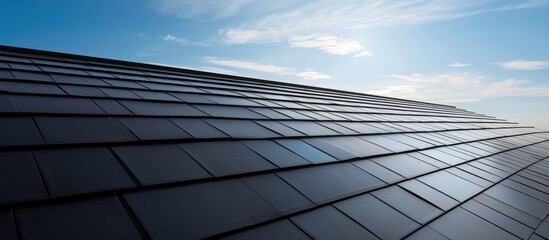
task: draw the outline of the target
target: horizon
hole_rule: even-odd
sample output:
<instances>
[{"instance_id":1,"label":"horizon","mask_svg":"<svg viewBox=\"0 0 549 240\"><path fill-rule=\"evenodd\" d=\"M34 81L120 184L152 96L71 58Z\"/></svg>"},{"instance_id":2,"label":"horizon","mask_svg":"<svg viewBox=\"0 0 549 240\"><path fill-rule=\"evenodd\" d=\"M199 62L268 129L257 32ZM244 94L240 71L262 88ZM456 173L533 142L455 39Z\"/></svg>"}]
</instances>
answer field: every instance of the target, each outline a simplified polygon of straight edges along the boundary
<instances>
[{"instance_id":1,"label":"horizon","mask_svg":"<svg viewBox=\"0 0 549 240\"><path fill-rule=\"evenodd\" d=\"M276 4L259 1L236 0L223 2L166 0L70 1L49 1L9 2L0 10L3 22L11 25L0 29L0 44L12 46L169 66L329 88L448 105L549 130L549 47L549 31L544 23L549 22L549 1L466 1L454 2L420 1L415 2L397 1L388 2L378 1L315 2L291 1Z\"/></svg>"}]
</instances>

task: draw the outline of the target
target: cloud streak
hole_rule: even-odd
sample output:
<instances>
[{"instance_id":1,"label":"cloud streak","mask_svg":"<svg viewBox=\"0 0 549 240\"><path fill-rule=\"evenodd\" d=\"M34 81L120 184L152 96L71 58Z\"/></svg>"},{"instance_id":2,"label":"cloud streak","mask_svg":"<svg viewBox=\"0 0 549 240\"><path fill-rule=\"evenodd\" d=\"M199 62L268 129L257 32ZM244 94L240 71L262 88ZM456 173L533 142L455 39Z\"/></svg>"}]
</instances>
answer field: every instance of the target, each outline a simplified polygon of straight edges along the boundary
<instances>
[{"instance_id":1,"label":"cloud streak","mask_svg":"<svg viewBox=\"0 0 549 240\"><path fill-rule=\"evenodd\" d=\"M181 18L208 17L206 18L225 18L233 16L254 5L254 1L250 0L229 0L225 1L209 0L152 0L150 5L158 14L172 15Z\"/></svg>"},{"instance_id":2,"label":"cloud streak","mask_svg":"<svg viewBox=\"0 0 549 240\"><path fill-rule=\"evenodd\" d=\"M235 68L255 71L272 74L290 76L296 76L306 80L316 80L327 79L331 78L329 75L308 69L304 71L300 71L295 68L287 67L282 67L269 64L265 64L249 61L238 60L232 59L226 59L215 57L205 57L204 61L211 64L229 67Z\"/></svg>"},{"instance_id":3,"label":"cloud streak","mask_svg":"<svg viewBox=\"0 0 549 240\"><path fill-rule=\"evenodd\" d=\"M366 1L362 0L350 0L343 2L327 0L297 2L289 1L274 2L263 0L228 0L224 1L206 0L151 0L150 6L157 12L161 14L173 15L179 18L197 18L222 19L237 16L245 20L242 24L225 27L219 31L223 37L223 41L228 44L273 43L286 43L292 47L317 49L326 53L336 55L352 55L356 57L364 57L373 55L356 40L333 36L331 33L343 30L357 30L382 26L421 24L467 17L492 12L508 11L531 8L549 5L549 0L532 0L519 3L511 1L473 0L448 1L428 0L418 0L414 1L404 0L385 1L377 0ZM191 41L177 38L171 35L170 41L185 45L193 45Z\"/></svg>"},{"instance_id":4,"label":"cloud streak","mask_svg":"<svg viewBox=\"0 0 549 240\"><path fill-rule=\"evenodd\" d=\"M311 48L318 49L332 55L344 55L353 54L357 57L371 56L372 55L369 51L365 50L363 46L356 40L348 39L326 34L313 34L311 35L290 36L288 40L291 47L304 48Z\"/></svg>"},{"instance_id":5,"label":"cloud streak","mask_svg":"<svg viewBox=\"0 0 549 240\"><path fill-rule=\"evenodd\" d=\"M168 67L177 68L188 70L192 70L201 71L211 72L223 74L233 75L237 74L237 72L230 70L221 68L217 68L208 66L201 66L197 67L181 65L174 65L161 63L151 62L147 64L150 64Z\"/></svg>"},{"instance_id":6,"label":"cloud streak","mask_svg":"<svg viewBox=\"0 0 549 240\"><path fill-rule=\"evenodd\" d=\"M512 78L508 79L495 81L489 80L488 76L468 73L453 73L426 75L417 73L405 75L393 74L388 76L384 76L384 86L379 88L366 90L367 93L401 98L444 103L451 102L465 102L478 101L486 98L503 97L524 97L549 96L549 85L541 85L533 86L526 80L516 79Z\"/></svg>"},{"instance_id":7,"label":"cloud streak","mask_svg":"<svg viewBox=\"0 0 549 240\"><path fill-rule=\"evenodd\" d=\"M162 40L168 42L173 42L182 45L186 45L203 46L207 46L207 44L199 42L194 42L184 38L179 38L171 34L169 34L162 37Z\"/></svg>"},{"instance_id":8,"label":"cloud streak","mask_svg":"<svg viewBox=\"0 0 549 240\"><path fill-rule=\"evenodd\" d=\"M506 62L498 63L503 69L510 70L521 70L525 71L538 70L549 68L549 62L545 61L532 61L516 60L514 61L510 61Z\"/></svg>"},{"instance_id":9,"label":"cloud streak","mask_svg":"<svg viewBox=\"0 0 549 240\"><path fill-rule=\"evenodd\" d=\"M234 42L232 37L239 36L235 33L254 33L254 37L247 40L252 43L255 39L272 38L275 31L277 36L290 35L303 35L315 32L336 32L342 30L353 30L384 26L419 24L435 22L467 17L490 12L507 11L537 7L549 5L549 0L533 0L521 3L484 0L441 1L433 0L410 1L406 0L384 1L373 1L353 0L345 1L345 5L338 1L322 0L320 1L311 1L291 8L279 9L261 18L246 22L240 26L230 28L225 36L228 42Z\"/></svg>"},{"instance_id":10,"label":"cloud streak","mask_svg":"<svg viewBox=\"0 0 549 240\"><path fill-rule=\"evenodd\" d=\"M452 63L447 65L449 67L454 67L459 68L473 66L470 64L461 63L457 62Z\"/></svg>"}]
</instances>

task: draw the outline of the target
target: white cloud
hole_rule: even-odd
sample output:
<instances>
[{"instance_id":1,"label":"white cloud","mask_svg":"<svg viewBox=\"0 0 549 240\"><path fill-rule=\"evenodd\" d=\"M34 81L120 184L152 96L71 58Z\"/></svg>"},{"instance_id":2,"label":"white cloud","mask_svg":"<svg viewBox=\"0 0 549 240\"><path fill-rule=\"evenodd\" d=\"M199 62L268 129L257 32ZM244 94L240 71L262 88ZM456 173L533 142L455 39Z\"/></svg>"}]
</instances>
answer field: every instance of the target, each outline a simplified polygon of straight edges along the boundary
<instances>
[{"instance_id":1,"label":"white cloud","mask_svg":"<svg viewBox=\"0 0 549 240\"><path fill-rule=\"evenodd\" d=\"M379 1L350 0L344 1L318 0L289 4L285 8L277 7L257 19L256 15L246 15L244 11L240 12L251 19L237 26L233 26L220 30L225 42L229 44L267 43L288 42L291 47L315 48L331 54L342 55L353 53L355 57L363 57L373 55L368 51L364 50L360 43L355 40L340 38L326 34L313 34L317 33L331 33L346 30L356 30L381 26L420 24L447 20L467 17L489 12L507 11L520 9L531 8L549 5L549 0L533 0L521 3L509 3L490 0L469 0L451 1L423 0L411 1L407 0ZM265 8L270 9L267 1L254 6L260 9Z\"/></svg>"},{"instance_id":2,"label":"white cloud","mask_svg":"<svg viewBox=\"0 0 549 240\"><path fill-rule=\"evenodd\" d=\"M162 66L190 70L202 71L218 73L223 74L234 75L237 73L236 72L231 70L206 66L199 66L199 67L180 65L176 65L160 63L151 62L147 64L149 64Z\"/></svg>"},{"instance_id":3,"label":"white cloud","mask_svg":"<svg viewBox=\"0 0 549 240\"><path fill-rule=\"evenodd\" d=\"M233 75L237 74L237 72L236 71L220 68L213 67L207 66L202 66L196 70L200 70L212 72L224 74Z\"/></svg>"},{"instance_id":4,"label":"white cloud","mask_svg":"<svg viewBox=\"0 0 549 240\"><path fill-rule=\"evenodd\" d=\"M164 42L165 41L170 41L182 44L186 44L190 41L189 40L181 38L178 38L170 34L169 34L163 37Z\"/></svg>"},{"instance_id":5,"label":"white cloud","mask_svg":"<svg viewBox=\"0 0 549 240\"><path fill-rule=\"evenodd\" d=\"M275 36L308 35L315 32L337 32L343 30L355 30L382 26L420 24L462 18L490 12L507 11L544 6L549 5L549 0L533 0L521 3L487 0L471 0L449 1L428 0L408 1L410 0L376 1L350 0L343 1L321 0L317 1L305 1L301 3L293 4L283 9L277 8L260 18L253 19L231 29L225 36L228 42L236 42L231 38L240 36L233 33L248 32L255 32L254 38L250 38L247 42L252 42L256 39L274 38L272 31L276 32ZM266 34L260 38L258 34ZM239 43L244 43L241 38Z\"/></svg>"},{"instance_id":6,"label":"white cloud","mask_svg":"<svg viewBox=\"0 0 549 240\"><path fill-rule=\"evenodd\" d=\"M501 67L507 70L539 70L547 68L549 68L549 62L545 61L532 61L517 60L513 61L510 61L506 62L498 63Z\"/></svg>"},{"instance_id":7,"label":"white cloud","mask_svg":"<svg viewBox=\"0 0 549 240\"><path fill-rule=\"evenodd\" d=\"M331 77L325 74L308 69L308 70L305 71L297 74L297 76L303 78L301 79L310 80L315 80L326 79L330 79Z\"/></svg>"},{"instance_id":8,"label":"white cloud","mask_svg":"<svg viewBox=\"0 0 549 240\"><path fill-rule=\"evenodd\" d=\"M373 56L373 55L370 51L366 50L363 50L358 53L353 56L355 57L362 57Z\"/></svg>"},{"instance_id":9,"label":"white cloud","mask_svg":"<svg viewBox=\"0 0 549 240\"><path fill-rule=\"evenodd\" d=\"M485 77L484 75L478 75L467 73L462 73L458 74L454 73L440 74L428 76L422 74L415 73L408 75L403 75L393 74L385 78L400 80L410 83L433 84L443 84L455 87L456 86L476 86L480 85L482 81Z\"/></svg>"},{"instance_id":10,"label":"white cloud","mask_svg":"<svg viewBox=\"0 0 549 240\"><path fill-rule=\"evenodd\" d=\"M205 57L204 61L211 64L236 68L249 70L267 73L271 74L291 76L296 76L306 80L313 80L328 79L331 77L323 73L317 72L310 69L303 71L299 71L298 69L289 67L282 67L269 64L265 64L248 61L239 60L231 59L224 59L216 57Z\"/></svg>"},{"instance_id":11,"label":"white cloud","mask_svg":"<svg viewBox=\"0 0 549 240\"><path fill-rule=\"evenodd\" d=\"M229 59L223 59L215 57L206 57L204 60L209 63L219 65L237 68L257 71L262 72L275 74L282 75L295 75L297 70L295 68L281 67L268 64L263 64L249 61L245 61Z\"/></svg>"},{"instance_id":12,"label":"white cloud","mask_svg":"<svg viewBox=\"0 0 549 240\"><path fill-rule=\"evenodd\" d=\"M372 55L366 50L364 48L357 40L348 39L326 34L311 34L313 35L308 35L290 36L288 40L291 47L304 48L315 48L330 54L337 55L343 55L354 54L358 57Z\"/></svg>"},{"instance_id":13,"label":"white cloud","mask_svg":"<svg viewBox=\"0 0 549 240\"><path fill-rule=\"evenodd\" d=\"M151 0L150 6L157 12L161 14L173 15L179 18L196 18L221 19L236 17L243 23L225 27L219 31L225 43L232 44L263 43L273 43L288 42L288 45L319 49L331 54L344 55L340 53L349 51L356 57L372 56L370 52L365 50L360 51L351 51L361 45L357 40L345 39L332 39L327 42L315 33L331 34L348 30L356 30L381 26L421 24L467 17L485 13L532 8L549 5L549 0L510 1L476 0L443 1L437 0L395 0L389 1L373 0L369 1L359 0L334 1L330 0L306 1L229 0ZM337 45L326 45L336 40Z\"/></svg>"},{"instance_id":14,"label":"white cloud","mask_svg":"<svg viewBox=\"0 0 549 240\"><path fill-rule=\"evenodd\" d=\"M447 65L449 67L457 67L459 68L464 67L468 67L473 65L469 64L461 63L457 62L452 63Z\"/></svg>"},{"instance_id":15,"label":"white cloud","mask_svg":"<svg viewBox=\"0 0 549 240\"><path fill-rule=\"evenodd\" d=\"M382 87L375 89L370 88L364 92L372 94L382 95L401 98L444 103L445 102L465 102L476 101L487 98L501 97L534 96L549 96L549 85L540 85L534 86L530 85L528 81L519 79L491 80L486 76L482 75L467 73L453 73L426 75L415 73L414 74L404 75L393 74L388 76L383 76L385 80Z\"/></svg>"},{"instance_id":16,"label":"white cloud","mask_svg":"<svg viewBox=\"0 0 549 240\"><path fill-rule=\"evenodd\" d=\"M203 46L207 46L207 44L199 42L194 42L184 38L179 38L171 34L169 34L162 37L163 40L169 42L173 42L182 45L188 45Z\"/></svg>"},{"instance_id":17,"label":"white cloud","mask_svg":"<svg viewBox=\"0 0 549 240\"><path fill-rule=\"evenodd\" d=\"M229 44L235 44L256 43L263 43L278 42L279 39L275 31L259 31L249 30L231 29L231 28L226 30L222 29L219 32L225 36L224 41Z\"/></svg>"}]
</instances>

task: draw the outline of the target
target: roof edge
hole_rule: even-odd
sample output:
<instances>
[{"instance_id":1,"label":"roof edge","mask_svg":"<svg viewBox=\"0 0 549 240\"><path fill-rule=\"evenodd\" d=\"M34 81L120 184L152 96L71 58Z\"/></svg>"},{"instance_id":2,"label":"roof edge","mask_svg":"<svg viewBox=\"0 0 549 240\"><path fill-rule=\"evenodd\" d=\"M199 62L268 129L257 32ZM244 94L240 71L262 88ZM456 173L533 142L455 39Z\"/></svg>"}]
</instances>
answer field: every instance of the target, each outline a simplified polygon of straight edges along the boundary
<instances>
[{"instance_id":1,"label":"roof edge","mask_svg":"<svg viewBox=\"0 0 549 240\"><path fill-rule=\"evenodd\" d=\"M221 77L225 78L229 77L237 80L252 81L263 83L276 84L304 88L309 88L318 90L336 92L355 95L358 96L370 96L411 102L436 105L445 107L456 108L456 106L422 101L391 97L383 96L343 90L321 87L285 82L272 80L268 80L250 77L226 74L203 71L198 70L181 68L159 65L122 60L90 56L68 53L19 47L3 45L0 45L0 50L3 50L22 53L35 54L44 55L54 57L69 58L81 60L85 60L105 63L131 66L145 68L149 68L161 70L166 70L190 74L197 74L215 77Z\"/></svg>"}]
</instances>

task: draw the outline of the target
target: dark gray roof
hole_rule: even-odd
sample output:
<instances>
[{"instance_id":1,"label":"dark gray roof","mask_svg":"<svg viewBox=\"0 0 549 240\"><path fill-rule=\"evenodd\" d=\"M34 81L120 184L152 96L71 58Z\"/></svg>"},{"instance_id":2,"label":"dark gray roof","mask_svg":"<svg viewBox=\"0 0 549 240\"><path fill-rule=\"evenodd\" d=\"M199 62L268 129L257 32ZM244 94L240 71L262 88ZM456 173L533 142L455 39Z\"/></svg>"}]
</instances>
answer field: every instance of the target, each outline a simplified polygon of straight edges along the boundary
<instances>
[{"instance_id":1,"label":"dark gray roof","mask_svg":"<svg viewBox=\"0 0 549 240\"><path fill-rule=\"evenodd\" d=\"M549 238L549 132L449 106L211 73L120 61L2 46L0 50L0 239L187 239L210 238L249 239L399 239L536 239Z\"/></svg>"}]
</instances>

